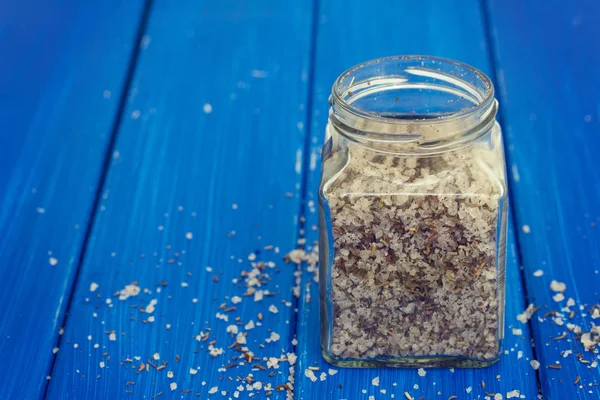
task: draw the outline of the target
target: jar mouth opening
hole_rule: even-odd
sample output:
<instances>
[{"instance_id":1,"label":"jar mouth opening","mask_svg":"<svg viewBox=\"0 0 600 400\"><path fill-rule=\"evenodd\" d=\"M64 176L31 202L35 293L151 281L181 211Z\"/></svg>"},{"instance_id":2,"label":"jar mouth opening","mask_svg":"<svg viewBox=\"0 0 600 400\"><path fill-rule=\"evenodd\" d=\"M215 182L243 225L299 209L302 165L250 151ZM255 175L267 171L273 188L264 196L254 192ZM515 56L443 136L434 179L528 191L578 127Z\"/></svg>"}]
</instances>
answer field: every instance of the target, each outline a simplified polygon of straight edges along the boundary
<instances>
[{"instance_id":1,"label":"jar mouth opening","mask_svg":"<svg viewBox=\"0 0 600 400\"><path fill-rule=\"evenodd\" d=\"M352 135L368 136L373 140L400 142L416 142L423 144L449 139L457 135L462 136L474 130L479 130L481 124L489 125L490 119L494 120L497 109L492 82L484 73L475 68L461 62L433 56L393 56L373 60L354 66L340 75L333 85L331 102L333 118Z\"/></svg>"}]
</instances>

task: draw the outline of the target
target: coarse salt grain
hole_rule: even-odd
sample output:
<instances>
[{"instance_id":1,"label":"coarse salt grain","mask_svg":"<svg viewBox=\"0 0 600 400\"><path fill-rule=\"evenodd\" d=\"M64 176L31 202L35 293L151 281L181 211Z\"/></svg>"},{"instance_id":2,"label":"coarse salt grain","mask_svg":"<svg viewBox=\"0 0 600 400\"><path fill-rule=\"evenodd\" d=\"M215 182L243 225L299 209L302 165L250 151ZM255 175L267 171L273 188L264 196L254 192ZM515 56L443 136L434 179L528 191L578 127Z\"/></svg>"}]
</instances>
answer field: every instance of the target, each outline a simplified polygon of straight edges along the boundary
<instances>
[{"instance_id":1,"label":"coarse salt grain","mask_svg":"<svg viewBox=\"0 0 600 400\"><path fill-rule=\"evenodd\" d=\"M272 313L277 314L278 312L278 310L276 306L274 305L270 305L269 307L269 311Z\"/></svg>"},{"instance_id":2,"label":"coarse salt grain","mask_svg":"<svg viewBox=\"0 0 600 400\"><path fill-rule=\"evenodd\" d=\"M378 377L376 377L372 379L372 385L375 386L379 386L380 380L380 378Z\"/></svg>"},{"instance_id":3,"label":"coarse salt grain","mask_svg":"<svg viewBox=\"0 0 600 400\"><path fill-rule=\"evenodd\" d=\"M522 335L522 329L517 328L513 328L512 330L512 334L518 336Z\"/></svg>"},{"instance_id":4,"label":"coarse salt grain","mask_svg":"<svg viewBox=\"0 0 600 400\"><path fill-rule=\"evenodd\" d=\"M171 382L169 386L170 386L170 390L173 391L175 391L177 388L177 383L173 382Z\"/></svg>"},{"instance_id":5,"label":"coarse salt grain","mask_svg":"<svg viewBox=\"0 0 600 400\"><path fill-rule=\"evenodd\" d=\"M101 368L104 368L105 366L105 364L102 360L99 364L100 369Z\"/></svg>"},{"instance_id":6,"label":"coarse salt grain","mask_svg":"<svg viewBox=\"0 0 600 400\"><path fill-rule=\"evenodd\" d=\"M418 371L417 370L419 376L424 377L426 374L426 372L424 368L419 368Z\"/></svg>"},{"instance_id":7,"label":"coarse salt grain","mask_svg":"<svg viewBox=\"0 0 600 400\"><path fill-rule=\"evenodd\" d=\"M514 398L518 398L520 395L520 391L518 390L512 390L514 391L507 392L506 397L507 399Z\"/></svg>"},{"instance_id":8,"label":"coarse salt grain","mask_svg":"<svg viewBox=\"0 0 600 400\"><path fill-rule=\"evenodd\" d=\"M242 298L238 296L234 296L231 298L231 302L234 304L238 304L242 302Z\"/></svg>"},{"instance_id":9,"label":"coarse salt grain","mask_svg":"<svg viewBox=\"0 0 600 400\"><path fill-rule=\"evenodd\" d=\"M150 301L150 302L146 308L145 307L145 312L149 314L154 312L155 310L155 306L158 302L157 298Z\"/></svg>"},{"instance_id":10,"label":"coarse salt grain","mask_svg":"<svg viewBox=\"0 0 600 400\"><path fill-rule=\"evenodd\" d=\"M232 334L236 334L238 333L238 329L237 325L230 325L226 328L226 332Z\"/></svg>"},{"instance_id":11,"label":"coarse salt grain","mask_svg":"<svg viewBox=\"0 0 600 400\"><path fill-rule=\"evenodd\" d=\"M109 334L109 340L112 341L116 341L116 334L113 332Z\"/></svg>"},{"instance_id":12,"label":"coarse salt grain","mask_svg":"<svg viewBox=\"0 0 600 400\"><path fill-rule=\"evenodd\" d=\"M530 363L530 364L534 370L538 370L538 369L540 365L539 361L535 360L531 360Z\"/></svg>"},{"instance_id":13,"label":"coarse salt grain","mask_svg":"<svg viewBox=\"0 0 600 400\"><path fill-rule=\"evenodd\" d=\"M317 378L312 370L308 369L306 369L305 372L305 376L309 378L312 382L316 382L317 380Z\"/></svg>"},{"instance_id":14,"label":"coarse salt grain","mask_svg":"<svg viewBox=\"0 0 600 400\"><path fill-rule=\"evenodd\" d=\"M559 302L564 300L564 295L562 293L558 293L552 297L555 302Z\"/></svg>"},{"instance_id":15,"label":"coarse salt grain","mask_svg":"<svg viewBox=\"0 0 600 400\"><path fill-rule=\"evenodd\" d=\"M540 269L539 269L535 271L534 270L533 275L535 277L540 277L544 275L544 271Z\"/></svg>"},{"instance_id":16,"label":"coarse salt grain","mask_svg":"<svg viewBox=\"0 0 600 400\"><path fill-rule=\"evenodd\" d=\"M557 292L564 292L566 289L566 284L562 282L559 282L555 280L552 280L550 284L550 287L552 291Z\"/></svg>"},{"instance_id":17,"label":"coarse salt grain","mask_svg":"<svg viewBox=\"0 0 600 400\"><path fill-rule=\"evenodd\" d=\"M211 104L207 103L203 105L203 110L206 114L210 114L211 113L213 109Z\"/></svg>"},{"instance_id":18,"label":"coarse salt grain","mask_svg":"<svg viewBox=\"0 0 600 400\"><path fill-rule=\"evenodd\" d=\"M275 332L271 332L271 333L270 337L265 340L265 341L269 343L270 342L275 342L279 340L280 339L280 335L279 334Z\"/></svg>"},{"instance_id":19,"label":"coarse salt grain","mask_svg":"<svg viewBox=\"0 0 600 400\"><path fill-rule=\"evenodd\" d=\"M97 283L93 282L90 285L90 289L89 287L90 292L94 292L98 289L99 285Z\"/></svg>"},{"instance_id":20,"label":"coarse salt grain","mask_svg":"<svg viewBox=\"0 0 600 400\"><path fill-rule=\"evenodd\" d=\"M186 239L188 240L192 240L193 236L193 233L191 232L187 232L185 235Z\"/></svg>"},{"instance_id":21,"label":"coarse salt grain","mask_svg":"<svg viewBox=\"0 0 600 400\"><path fill-rule=\"evenodd\" d=\"M51 266L55 266L59 263L58 262L57 258L51 257L49 259L49 263Z\"/></svg>"},{"instance_id":22,"label":"coarse salt grain","mask_svg":"<svg viewBox=\"0 0 600 400\"><path fill-rule=\"evenodd\" d=\"M192 375L196 375L198 371L197 369L191 368L190 367L189 372Z\"/></svg>"},{"instance_id":23,"label":"coarse salt grain","mask_svg":"<svg viewBox=\"0 0 600 400\"><path fill-rule=\"evenodd\" d=\"M535 306L533 304L529 304L524 312L518 315L517 314L517 319L524 324L526 324L534 313Z\"/></svg>"},{"instance_id":24,"label":"coarse salt grain","mask_svg":"<svg viewBox=\"0 0 600 400\"><path fill-rule=\"evenodd\" d=\"M531 230L529 226L530 225L523 225L522 227L522 231L527 234L531 232Z\"/></svg>"}]
</instances>

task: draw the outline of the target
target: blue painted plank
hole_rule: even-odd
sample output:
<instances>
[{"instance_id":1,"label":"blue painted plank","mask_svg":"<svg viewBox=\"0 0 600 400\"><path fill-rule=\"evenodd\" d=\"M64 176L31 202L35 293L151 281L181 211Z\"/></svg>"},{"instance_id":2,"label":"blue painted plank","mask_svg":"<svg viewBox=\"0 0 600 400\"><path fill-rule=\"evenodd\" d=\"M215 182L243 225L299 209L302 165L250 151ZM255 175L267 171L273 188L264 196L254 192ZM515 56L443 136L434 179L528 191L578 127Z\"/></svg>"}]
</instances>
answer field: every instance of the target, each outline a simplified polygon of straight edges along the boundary
<instances>
[{"instance_id":1,"label":"blue painted plank","mask_svg":"<svg viewBox=\"0 0 600 400\"><path fill-rule=\"evenodd\" d=\"M454 1L395 2L371 1L369 7L363 7L358 2L338 1L324 1L321 7L319 18L314 87L310 156L305 159L310 173L308 177L307 233L309 243L317 239L316 230L317 218L316 209L319 174L319 154L327 118L328 105L327 101L332 83L340 72L359 62L383 56L399 54L429 54L457 59L478 67L488 74L492 71L488 61L482 11L477 1L463 2L459 8ZM513 231L511 229L508 240L506 325L504 346L508 352L499 363L484 369L428 370L423 378L415 370L373 369L343 369L329 365L321 357L318 332L319 316L318 284L313 280L314 273L305 269L303 276L298 332L298 366L296 370L296 393L298 399L330 398L335 399L367 399L372 395L376 399L406 399L405 392L413 398L446 399L454 395L461 399L484 399L490 393L499 393L505 398L507 393L516 389L527 399L537 398L536 372L531 368L532 352L528 327L516 321L515 317L524 309L524 299ZM318 367L316 383L304 375L308 367ZM512 327L523 330L521 335L513 335ZM379 377L379 386L373 385L372 380ZM338 373L330 375L329 368ZM319 380L325 372L325 381Z\"/></svg>"},{"instance_id":2,"label":"blue painted plank","mask_svg":"<svg viewBox=\"0 0 600 400\"><path fill-rule=\"evenodd\" d=\"M157 0L153 5L146 35L147 50L142 51L115 149L118 155L112 160L61 345L47 397L53 399L182 398L231 398L240 385L243 399L252 393L274 399L287 398L287 390L275 391L275 386L288 383L290 362L284 360L292 350L291 340L295 327L293 290L295 268L282 260L285 250L294 249L297 238L297 213L300 206L301 160L305 126L311 14L311 2L296 6L288 2L178 1ZM252 351L255 357L244 359L241 352L229 346L236 342ZM249 286L256 294L244 297Z\"/></svg>"},{"instance_id":3,"label":"blue painted plank","mask_svg":"<svg viewBox=\"0 0 600 400\"><path fill-rule=\"evenodd\" d=\"M578 325L585 332L600 324L599 315L590 310L600 299L600 173L597 164L597 156L600 149L600 80L596 66L600 64L600 47L597 39L600 35L600 3L585 1L561 2L560 1L488 1L495 48L495 60L503 109L512 187L528 295L531 303L542 307L532 323L544 399L600 399L600 372L592 363L599 359L598 351L585 351L577 334L569 332L568 324ZM553 279L567 286L562 301L550 287ZM576 303L559 319L545 314L566 307L569 297ZM564 332L568 333L564 340L552 340ZM548 368L559 362L562 369Z\"/></svg>"},{"instance_id":4,"label":"blue painted plank","mask_svg":"<svg viewBox=\"0 0 600 400\"><path fill-rule=\"evenodd\" d=\"M66 0L48 2L27 0L0 4L0 136L0 279L3 283L0 298L3 308L0 324L0 392L3 399L41 398L54 357L52 351L58 340L58 330L63 320L107 149L142 10L142 1L121 1L85 2Z\"/></svg>"}]
</instances>

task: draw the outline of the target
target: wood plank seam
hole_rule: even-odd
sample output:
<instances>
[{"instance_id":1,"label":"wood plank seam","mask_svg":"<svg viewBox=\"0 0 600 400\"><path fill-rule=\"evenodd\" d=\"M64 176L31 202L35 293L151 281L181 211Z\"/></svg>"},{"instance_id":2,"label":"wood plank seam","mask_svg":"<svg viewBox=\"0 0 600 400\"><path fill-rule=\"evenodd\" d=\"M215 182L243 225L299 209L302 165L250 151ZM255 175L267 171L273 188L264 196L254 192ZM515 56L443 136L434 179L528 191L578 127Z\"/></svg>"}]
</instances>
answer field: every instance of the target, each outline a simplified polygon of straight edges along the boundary
<instances>
[{"instance_id":1,"label":"wood plank seam","mask_svg":"<svg viewBox=\"0 0 600 400\"><path fill-rule=\"evenodd\" d=\"M66 326L69 314L74 298L75 290L78 284L81 267L85 259L87 246L92 232L105 184L121 122L126 108L129 92L139 58L141 49L140 44L145 33L150 14L152 7L153 0L145 0L143 9L134 41L133 49L131 53L117 108L104 159L100 178L97 185L91 210L91 214L87 225L80 253L74 274L73 284L69 293L61 326L62 328ZM58 353L55 353L53 357L48 375L52 377ZM47 379L43 395L43 399L47 398L49 383ZM61 347L62 336L58 335L57 348Z\"/></svg>"},{"instance_id":2,"label":"wood plank seam","mask_svg":"<svg viewBox=\"0 0 600 400\"><path fill-rule=\"evenodd\" d=\"M509 218L511 218L514 228L514 234L516 238L516 246L515 251L521 277L521 283L525 305L529 307L529 295L527 289L525 272L523 266L522 253L520 248L521 236L517 219L516 210L514 203L515 199L513 190L515 183L512 174L507 173L507 181L509 193L508 206L514 211L509 213ZM495 84L498 85L496 44L491 31L492 27L491 23L490 8L487 0L480 0L481 6L482 21L486 44L487 42L489 63L491 68L490 73L490 77ZM540 371L536 368L535 373L538 390L538 395L543 395L542 390ZM510 157L510 153L506 147L507 139L504 137L505 157L507 166L512 165ZM497 115L497 119L501 126L508 126L504 123L505 119L501 106ZM496 85L495 92L495 97L501 105L504 103L503 95ZM536 346L532 346L532 352L534 360L538 359ZM530 332L533 332L533 319L529 319L527 323Z\"/></svg>"},{"instance_id":3,"label":"wood plank seam","mask_svg":"<svg viewBox=\"0 0 600 400\"><path fill-rule=\"evenodd\" d=\"M298 214L299 218L297 238L305 238L308 227L306 220L306 216L309 187L308 189L309 182L311 151L313 108L313 97L315 78L316 55L319 20L318 22L320 0L313 0L313 12L311 24L309 56L309 60L307 94L305 120L305 133L302 164L302 177L300 193L300 205ZM297 267L300 274L300 288L298 297L293 296L294 309L294 314L293 323L291 328L292 338L297 338L300 315L299 311L301 303L300 299L303 294L302 289L302 276L305 272L306 262ZM293 353L297 354L297 345L293 345ZM312 244L307 243L304 247L308 246L312 247Z\"/></svg>"}]
</instances>

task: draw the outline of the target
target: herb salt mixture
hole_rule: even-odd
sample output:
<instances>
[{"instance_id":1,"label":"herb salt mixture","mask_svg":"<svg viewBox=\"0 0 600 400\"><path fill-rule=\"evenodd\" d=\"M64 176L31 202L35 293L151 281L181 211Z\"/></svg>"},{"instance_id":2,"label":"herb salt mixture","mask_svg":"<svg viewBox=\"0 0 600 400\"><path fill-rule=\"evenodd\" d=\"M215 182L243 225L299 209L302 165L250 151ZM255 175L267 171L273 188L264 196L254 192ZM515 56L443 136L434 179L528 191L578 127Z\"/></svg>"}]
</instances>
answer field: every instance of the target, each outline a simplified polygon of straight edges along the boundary
<instances>
[{"instance_id":1,"label":"herb salt mixture","mask_svg":"<svg viewBox=\"0 0 600 400\"><path fill-rule=\"evenodd\" d=\"M335 358L368 359L382 357L404 357L434 355L453 355L488 361L498 356L501 324L498 310L500 303L496 262L497 231L500 209L501 188L494 180L494 175L482 161L486 152L473 150L445 153L436 157L406 158L380 154L356 145L349 150L351 160L324 194L329 206L333 232L334 260L331 269L332 325L331 352Z\"/></svg>"}]
</instances>

